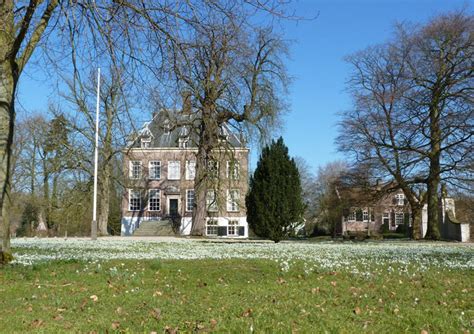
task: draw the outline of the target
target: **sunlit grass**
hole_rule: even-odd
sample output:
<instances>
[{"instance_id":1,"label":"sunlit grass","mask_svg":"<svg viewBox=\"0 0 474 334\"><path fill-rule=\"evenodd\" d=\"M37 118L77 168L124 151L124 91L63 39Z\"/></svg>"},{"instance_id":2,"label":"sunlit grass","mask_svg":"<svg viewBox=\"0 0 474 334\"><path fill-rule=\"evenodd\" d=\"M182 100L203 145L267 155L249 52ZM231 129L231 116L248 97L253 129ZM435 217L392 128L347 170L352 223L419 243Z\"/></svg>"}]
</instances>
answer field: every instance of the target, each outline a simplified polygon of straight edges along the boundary
<instances>
[{"instance_id":1,"label":"sunlit grass","mask_svg":"<svg viewBox=\"0 0 474 334\"><path fill-rule=\"evenodd\" d=\"M7 333L36 331L49 332L98 332L115 331L151 333L178 330L182 332L293 332L413 332L460 332L472 330L474 319L472 295L474 291L473 251L471 247L445 244L412 243L336 244L207 244L189 241L169 243L102 241L94 244L88 241L36 240L31 242L16 240L13 247L18 259L17 264L0 269L0 331Z\"/></svg>"}]
</instances>

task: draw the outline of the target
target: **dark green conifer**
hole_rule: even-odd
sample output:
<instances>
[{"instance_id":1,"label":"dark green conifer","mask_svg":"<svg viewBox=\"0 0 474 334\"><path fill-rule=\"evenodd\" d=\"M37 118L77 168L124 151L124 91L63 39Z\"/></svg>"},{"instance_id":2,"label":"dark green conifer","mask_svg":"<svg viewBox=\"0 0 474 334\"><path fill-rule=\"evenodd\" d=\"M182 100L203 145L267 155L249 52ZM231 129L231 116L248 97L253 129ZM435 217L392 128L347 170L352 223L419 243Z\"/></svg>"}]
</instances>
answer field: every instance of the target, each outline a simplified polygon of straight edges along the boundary
<instances>
[{"instance_id":1,"label":"dark green conifer","mask_svg":"<svg viewBox=\"0 0 474 334\"><path fill-rule=\"evenodd\" d=\"M246 198L247 212L247 218L249 225L258 236L270 239L276 242L294 233L294 227L302 221L304 210L304 204L302 198L302 191L299 173L294 159L290 158L288 154L288 149L285 145L281 136L277 141L273 141L270 146L264 148L261 155L254 174L250 180L249 192Z\"/></svg>"}]
</instances>

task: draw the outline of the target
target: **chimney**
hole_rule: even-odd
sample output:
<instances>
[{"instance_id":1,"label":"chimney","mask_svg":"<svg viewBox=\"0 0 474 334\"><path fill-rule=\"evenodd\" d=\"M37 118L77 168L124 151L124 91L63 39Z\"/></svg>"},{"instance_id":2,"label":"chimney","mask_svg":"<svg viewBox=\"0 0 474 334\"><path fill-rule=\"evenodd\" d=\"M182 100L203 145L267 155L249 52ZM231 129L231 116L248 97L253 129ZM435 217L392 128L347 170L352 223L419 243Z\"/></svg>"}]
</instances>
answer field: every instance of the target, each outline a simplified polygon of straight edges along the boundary
<instances>
[{"instance_id":1,"label":"chimney","mask_svg":"<svg viewBox=\"0 0 474 334\"><path fill-rule=\"evenodd\" d=\"M191 93L188 91L184 91L181 93L182 101L182 113L185 114L191 114L192 110L192 108Z\"/></svg>"}]
</instances>

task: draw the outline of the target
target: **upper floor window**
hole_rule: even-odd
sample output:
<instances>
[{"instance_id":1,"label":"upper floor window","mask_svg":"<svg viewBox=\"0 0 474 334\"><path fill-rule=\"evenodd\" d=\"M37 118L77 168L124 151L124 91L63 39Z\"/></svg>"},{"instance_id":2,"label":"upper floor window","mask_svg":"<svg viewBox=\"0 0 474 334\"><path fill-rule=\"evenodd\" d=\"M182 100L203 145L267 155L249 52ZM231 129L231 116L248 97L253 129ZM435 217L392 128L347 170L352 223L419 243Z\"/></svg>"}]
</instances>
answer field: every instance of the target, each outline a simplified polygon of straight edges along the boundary
<instances>
[{"instance_id":1,"label":"upper floor window","mask_svg":"<svg viewBox=\"0 0 474 334\"><path fill-rule=\"evenodd\" d=\"M239 209L240 193L238 189L232 189L227 191L227 211L235 212L240 210Z\"/></svg>"},{"instance_id":2,"label":"upper floor window","mask_svg":"<svg viewBox=\"0 0 474 334\"><path fill-rule=\"evenodd\" d=\"M215 190L208 190L206 196L206 201L207 211L214 212L218 211L217 195Z\"/></svg>"},{"instance_id":3,"label":"upper floor window","mask_svg":"<svg viewBox=\"0 0 474 334\"><path fill-rule=\"evenodd\" d=\"M208 163L208 172L210 177L215 177L216 179L219 175L219 162L214 160L209 160Z\"/></svg>"},{"instance_id":4,"label":"upper floor window","mask_svg":"<svg viewBox=\"0 0 474 334\"><path fill-rule=\"evenodd\" d=\"M348 216L348 221L355 221L356 219L356 211L354 210L350 212Z\"/></svg>"},{"instance_id":5,"label":"upper floor window","mask_svg":"<svg viewBox=\"0 0 474 334\"><path fill-rule=\"evenodd\" d=\"M144 137L142 138L141 139L141 148L149 148L151 143L151 138L149 137Z\"/></svg>"},{"instance_id":6,"label":"upper floor window","mask_svg":"<svg viewBox=\"0 0 474 334\"><path fill-rule=\"evenodd\" d=\"M171 180L179 180L180 178L180 161L169 161L168 164L168 179Z\"/></svg>"},{"instance_id":7,"label":"upper floor window","mask_svg":"<svg viewBox=\"0 0 474 334\"><path fill-rule=\"evenodd\" d=\"M227 161L227 173L226 171L227 178L233 179L234 180L238 180L240 176L240 163L237 161L233 160L231 161Z\"/></svg>"},{"instance_id":8,"label":"upper floor window","mask_svg":"<svg viewBox=\"0 0 474 334\"><path fill-rule=\"evenodd\" d=\"M395 197L396 205L403 206L405 203L404 204L405 198L404 194L396 194Z\"/></svg>"},{"instance_id":9,"label":"upper floor window","mask_svg":"<svg viewBox=\"0 0 474 334\"><path fill-rule=\"evenodd\" d=\"M152 190L149 190L148 209L150 211L160 211L160 190L154 189L150 189Z\"/></svg>"},{"instance_id":10,"label":"upper floor window","mask_svg":"<svg viewBox=\"0 0 474 334\"><path fill-rule=\"evenodd\" d=\"M129 177L132 179L141 179L142 165L141 161L130 161L130 166Z\"/></svg>"},{"instance_id":11,"label":"upper floor window","mask_svg":"<svg viewBox=\"0 0 474 334\"><path fill-rule=\"evenodd\" d=\"M141 194L139 190L134 190L130 189L129 192L129 211L137 211L141 210Z\"/></svg>"},{"instance_id":12,"label":"upper floor window","mask_svg":"<svg viewBox=\"0 0 474 334\"><path fill-rule=\"evenodd\" d=\"M195 176L196 161L192 160L190 161L186 161L186 171L185 176L186 180L194 180Z\"/></svg>"},{"instance_id":13,"label":"upper floor window","mask_svg":"<svg viewBox=\"0 0 474 334\"><path fill-rule=\"evenodd\" d=\"M150 161L149 164L149 179L154 180L159 180L161 177L161 162L159 161Z\"/></svg>"},{"instance_id":14,"label":"upper floor window","mask_svg":"<svg viewBox=\"0 0 474 334\"><path fill-rule=\"evenodd\" d=\"M193 189L188 189L190 190L186 190L186 211L190 212L191 211L193 210L194 204L195 193Z\"/></svg>"}]
</instances>

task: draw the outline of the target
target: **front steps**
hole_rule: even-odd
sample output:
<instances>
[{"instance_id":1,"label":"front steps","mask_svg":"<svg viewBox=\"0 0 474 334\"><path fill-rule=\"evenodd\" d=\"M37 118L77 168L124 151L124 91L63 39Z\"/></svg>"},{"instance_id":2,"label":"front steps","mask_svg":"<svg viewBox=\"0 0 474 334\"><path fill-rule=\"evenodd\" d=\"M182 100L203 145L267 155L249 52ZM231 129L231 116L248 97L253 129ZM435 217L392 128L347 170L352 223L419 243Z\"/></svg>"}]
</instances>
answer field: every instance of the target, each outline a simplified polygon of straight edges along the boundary
<instances>
[{"instance_id":1,"label":"front steps","mask_svg":"<svg viewBox=\"0 0 474 334\"><path fill-rule=\"evenodd\" d=\"M173 231L172 227L171 222L167 220L162 220L158 221L152 220L154 221L141 221L139 228L134 231L133 236L177 236Z\"/></svg>"}]
</instances>

